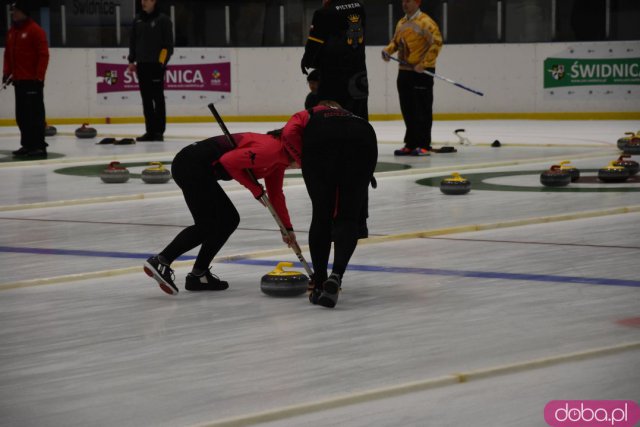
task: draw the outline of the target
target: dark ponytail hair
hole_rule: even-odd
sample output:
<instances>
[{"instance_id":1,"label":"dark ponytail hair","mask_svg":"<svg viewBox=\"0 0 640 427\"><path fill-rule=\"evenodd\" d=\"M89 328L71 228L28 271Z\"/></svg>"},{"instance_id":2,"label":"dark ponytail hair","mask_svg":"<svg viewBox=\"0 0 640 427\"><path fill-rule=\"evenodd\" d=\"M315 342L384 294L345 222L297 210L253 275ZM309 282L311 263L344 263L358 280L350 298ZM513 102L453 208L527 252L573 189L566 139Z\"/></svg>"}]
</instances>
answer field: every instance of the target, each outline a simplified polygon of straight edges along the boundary
<instances>
[{"instance_id":1,"label":"dark ponytail hair","mask_svg":"<svg viewBox=\"0 0 640 427\"><path fill-rule=\"evenodd\" d=\"M270 135L276 138L281 138L281 136L283 132L283 128L279 128L279 129L272 130L268 132L267 131L267 135Z\"/></svg>"}]
</instances>

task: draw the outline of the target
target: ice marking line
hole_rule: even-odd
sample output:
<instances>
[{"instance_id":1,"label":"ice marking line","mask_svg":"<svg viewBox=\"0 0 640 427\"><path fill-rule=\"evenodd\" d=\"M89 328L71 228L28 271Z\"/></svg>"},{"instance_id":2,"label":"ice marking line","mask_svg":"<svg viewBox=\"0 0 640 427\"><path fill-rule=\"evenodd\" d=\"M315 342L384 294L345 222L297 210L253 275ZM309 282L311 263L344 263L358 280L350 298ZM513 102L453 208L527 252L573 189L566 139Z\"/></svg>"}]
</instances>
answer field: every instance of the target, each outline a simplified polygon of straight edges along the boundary
<instances>
[{"instance_id":1,"label":"ice marking line","mask_svg":"<svg viewBox=\"0 0 640 427\"><path fill-rule=\"evenodd\" d=\"M385 387L366 390L350 394L294 405L288 406L241 416L227 418L207 423L198 424L191 427L235 427L248 426L291 418L318 412L326 411L361 403L367 403L372 401L386 399L446 386L466 383L466 382L508 374L529 371L535 369L557 365L569 362L591 359L640 349L640 342L628 342L622 344L585 350L578 352L561 354L544 358L530 360L471 371L458 373Z\"/></svg>"},{"instance_id":2,"label":"ice marking line","mask_svg":"<svg viewBox=\"0 0 640 427\"><path fill-rule=\"evenodd\" d=\"M612 279L608 278L569 276L552 275L519 273L506 273L487 271L456 270L429 268L412 267L378 266L355 264L349 264L349 271L375 272L384 273L448 276L459 277L487 279L514 280L522 280L526 281L583 284L611 286L640 287L640 280ZM268 260L246 259L238 259L229 262L236 264L267 266L272 266L274 261ZM301 266L297 263L293 263L296 268Z\"/></svg>"},{"instance_id":3,"label":"ice marking line","mask_svg":"<svg viewBox=\"0 0 640 427\"><path fill-rule=\"evenodd\" d=\"M157 198L168 197L176 197L181 196L182 192L175 190L177 191L172 191L153 193L143 193L118 196L107 196L82 199L76 199L62 200L47 202L40 202L28 204L0 206L0 212L17 210L62 207L111 202L118 202Z\"/></svg>"},{"instance_id":4,"label":"ice marking line","mask_svg":"<svg viewBox=\"0 0 640 427\"><path fill-rule=\"evenodd\" d=\"M441 229L429 230L368 238L361 241L360 244L372 244L441 235L520 226L532 224L544 223L617 214L622 214L640 211L640 206L621 207L596 211L591 211L574 214L541 217L488 224L466 225ZM0 284L0 291L11 289L61 283L95 278L134 273L139 271L139 266L119 269L67 275L52 277L32 279ZM215 262L223 262L227 260L233 260L255 258L259 258L289 254L289 248L281 248L225 257L218 257ZM173 266L191 265L193 261L179 261ZM308 251L308 247L302 247L302 251ZM17 248L24 251L26 248Z\"/></svg>"},{"instance_id":5,"label":"ice marking line","mask_svg":"<svg viewBox=\"0 0 640 427\"><path fill-rule=\"evenodd\" d=\"M427 239L452 241L469 242L496 243L518 244L527 245L557 246L580 247L585 247L602 248L613 249L636 250L640 249L640 246L631 246L609 245L586 244L574 243L560 243L550 242L528 241L503 240L493 239L477 239L467 238L441 237L436 236L434 237L423 237Z\"/></svg>"},{"instance_id":6,"label":"ice marking line","mask_svg":"<svg viewBox=\"0 0 640 427\"><path fill-rule=\"evenodd\" d=\"M623 206L593 211L587 211L565 214L527 218L511 220L507 220L494 223L462 225L447 228L418 231L382 236L371 237L360 241L359 244L375 244L383 242L395 241L416 238L424 238L452 234L481 231L548 223L563 221L592 218L604 216L640 212L640 205L634 205L632 206Z\"/></svg>"},{"instance_id":7,"label":"ice marking line","mask_svg":"<svg viewBox=\"0 0 640 427\"><path fill-rule=\"evenodd\" d=\"M68 164L92 162L109 162L113 160L144 160L148 159L150 155L163 161L166 159L173 159L176 153L174 152L158 152L154 153L136 153L115 155L78 157L65 157L52 159L30 160L24 161L0 163L0 169L5 168L26 167L38 165L49 165Z\"/></svg>"},{"instance_id":8,"label":"ice marking line","mask_svg":"<svg viewBox=\"0 0 640 427\"><path fill-rule=\"evenodd\" d=\"M52 255L77 256L111 258L136 259L147 259L151 254L136 253L130 252L106 251L80 250L58 249L36 248L0 246L0 252L11 253L24 253L29 254ZM179 260L191 260L195 259L195 256L184 256L177 259Z\"/></svg>"},{"instance_id":9,"label":"ice marking line","mask_svg":"<svg viewBox=\"0 0 640 427\"><path fill-rule=\"evenodd\" d=\"M148 223L126 222L104 221L78 220L55 219L39 218L30 218L4 217L0 216L0 220L17 221L49 222L73 224L94 224L107 225L130 226L161 227L184 228L188 227L190 225L172 224L160 224ZM235 230L242 231L250 231L269 232L280 231L275 228L270 229L266 228L259 228L239 227ZM305 234L305 231L298 230L295 234Z\"/></svg>"},{"instance_id":10,"label":"ice marking line","mask_svg":"<svg viewBox=\"0 0 640 427\"><path fill-rule=\"evenodd\" d=\"M609 286L640 287L640 281L636 280L615 279L607 278L551 275L520 273L507 273L488 271L478 271L412 267L378 266L355 264L349 264L349 270L354 271L444 276L486 279L494 279L512 281L517 280L550 283L564 283ZM0 252L11 253L24 253L42 255L54 255L133 259L147 259L151 254L139 253L104 251L56 249L15 247L0 246ZM244 265L266 266L273 267L274 260L248 259L244 256L217 259L216 262L230 263ZM193 261L195 256L182 256L177 261ZM12 284L0 285L1 290ZM301 267L300 263L296 262L294 264L297 268ZM122 269L126 272L131 272L127 269Z\"/></svg>"}]
</instances>

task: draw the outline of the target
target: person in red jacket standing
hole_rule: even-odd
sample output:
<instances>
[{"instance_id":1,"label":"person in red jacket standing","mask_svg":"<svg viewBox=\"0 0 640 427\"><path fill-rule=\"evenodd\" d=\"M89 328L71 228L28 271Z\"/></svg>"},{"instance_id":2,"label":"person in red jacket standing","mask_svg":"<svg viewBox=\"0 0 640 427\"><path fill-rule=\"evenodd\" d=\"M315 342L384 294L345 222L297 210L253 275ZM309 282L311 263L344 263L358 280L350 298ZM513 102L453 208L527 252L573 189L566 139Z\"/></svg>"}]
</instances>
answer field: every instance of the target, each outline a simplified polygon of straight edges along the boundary
<instances>
[{"instance_id":1,"label":"person in red jacket standing","mask_svg":"<svg viewBox=\"0 0 640 427\"><path fill-rule=\"evenodd\" d=\"M7 34L3 68L3 85L13 83L15 90L15 99L16 121L21 133L21 148L13 152L13 156L32 158L47 158L45 135L45 110L43 92L45 76L49 60L49 50L45 32L29 15L29 9L25 0L19 0L11 4L11 11L13 24Z\"/></svg>"},{"instance_id":2,"label":"person in red jacket standing","mask_svg":"<svg viewBox=\"0 0 640 427\"><path fill-rule=\"evenodd\" d=\"M188 207L194 219L194 224L184 229L157 255L150 257L144 264L145 273L156 280L162 290L171 295L178 294L178 289L174 282L174 274L170 264L181 255L201 245L191 273L186 276L185 289L189 291L217 291L227 289L229 285L210 272L210 264L216 255L239 225L240 219L238 212L218 181L234 179L249 189L255 198L259 200L264 192L263 186L252 180L245 169L251 170L256 178L264 178L267 194L276 212L289 232L288 236L283 236L283 241L290 246L296 239L292 226L283 192L284 171L296 164L275 136L253 133L232 134L238 147L232 147L223 135L196 142L182 149L175 157L172 163L172 176L181 189Z\"/></svg>"}]
</instances>

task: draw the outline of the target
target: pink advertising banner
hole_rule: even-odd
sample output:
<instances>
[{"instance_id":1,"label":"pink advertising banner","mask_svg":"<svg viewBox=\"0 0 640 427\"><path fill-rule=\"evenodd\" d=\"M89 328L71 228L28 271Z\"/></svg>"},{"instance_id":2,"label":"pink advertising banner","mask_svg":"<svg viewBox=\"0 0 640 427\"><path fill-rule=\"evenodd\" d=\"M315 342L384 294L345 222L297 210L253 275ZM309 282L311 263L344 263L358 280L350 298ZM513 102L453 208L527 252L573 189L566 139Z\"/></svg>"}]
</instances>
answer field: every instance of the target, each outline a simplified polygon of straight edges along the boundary
<instances>
[{"instance_id":1,"label":"pink advertising banner","mask_svg":"<svg viewBox=\"0 0 640 427\"><path fill-rule=\"evenodd\" d=\"M173 55L165 74L165 97L169 103L201 103L205 101L217 101L227 98L231 91L231 63L227 56L218 52L196 52L191 51ZM141 101L138 94L139 88L136 72L129 72L125 52L118 52L110 51L97 56L96 63L97 91L98 102L104 104L127 104Z\"/></svg>"}]
</instances>

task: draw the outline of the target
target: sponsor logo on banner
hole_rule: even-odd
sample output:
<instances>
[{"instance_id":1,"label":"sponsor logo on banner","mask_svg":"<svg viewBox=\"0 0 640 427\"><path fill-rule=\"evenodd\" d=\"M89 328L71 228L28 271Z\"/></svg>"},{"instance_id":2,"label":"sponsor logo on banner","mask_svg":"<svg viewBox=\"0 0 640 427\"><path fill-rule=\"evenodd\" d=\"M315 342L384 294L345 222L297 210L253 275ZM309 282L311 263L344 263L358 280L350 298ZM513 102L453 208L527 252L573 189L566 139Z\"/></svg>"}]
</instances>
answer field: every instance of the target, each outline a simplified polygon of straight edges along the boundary
<instances>
[{"instance_id":1,"label":"sponsor logo on banner","mask_svg":"<svg viewBox=\"0 0 640 427\"><path fill-rule=\"evenodd\" d=\"M640 408L636 402L631 400L552 400L544 407L544 417L547 424L552 427L634 427L640 419Z\"/></svg>"},{"instance_id":2,"label":"sponsor logo on banner","mask_svg":"<svg viewBox=\"0 0 640 427\"><path fill-rule=\"evenodd\" d=\"M192 103L215 102L226 99L231 91L231 65L226 55L217 54L213 55L209 52L205 55L192 53L173 56L166 70L164 84L166 101L172 103ZM109 51L109 55L98 55L96 64L98 101L102 104L128 104L140 102L138 81L137 74L129 71L125 53L115 54Z\"/></svg>"},{"instance_id":3,"label":"sponsor logo on banner","mask_svg":"<svg viewBox=\"0 0 640 427\"><path fill-rule=\"evenodd\" d=\"M544 87L549 88L567 86L600 85L640 85L640 58L618 59L578 59L556 58L547 58L545 61L545 71Z\"/></svg>"},{"instance_id":4,"label":"sponsor logo on banner","mask_svg":"<svg viewBox=\"0 0 640 427\"><path fill-rule=\"evenodd\" d=\"M590 98L601 99L637 99L640 95L640 51L625 44L604 44L594 45L581 45L574 47L570 47L555 55L545 58L543 62L543 85L545 97L549 99L586 99Z\"/></svg>"}]
</instances>

